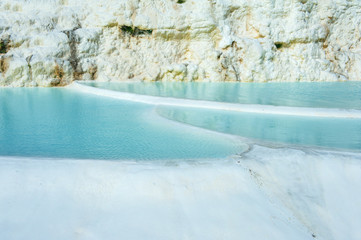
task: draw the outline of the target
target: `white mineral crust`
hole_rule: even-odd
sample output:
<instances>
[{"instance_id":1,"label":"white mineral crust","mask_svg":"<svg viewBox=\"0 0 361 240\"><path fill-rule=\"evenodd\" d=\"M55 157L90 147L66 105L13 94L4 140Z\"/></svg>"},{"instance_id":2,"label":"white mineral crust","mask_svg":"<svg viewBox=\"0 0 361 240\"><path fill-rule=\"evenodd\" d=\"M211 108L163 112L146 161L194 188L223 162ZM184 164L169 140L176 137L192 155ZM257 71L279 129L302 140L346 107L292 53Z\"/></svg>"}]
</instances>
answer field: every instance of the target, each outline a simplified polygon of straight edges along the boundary
<instances>
[{"instance_id":1,"label":"white mineral crust","mask_svg":"<svg viewBox=\"0 0 361 240\"><path fill-rule=\"evenodd\" d=\"M254 146L250 151L242 155L237 161L229 161L161 162L157 163L126 161L94 161L85 160L0 157L0 239L22 240L26 239L53 240L93 240L103 239L166 240L171 239L214 240L218 239L237 240L241 239L264 240L360 240L361 210L360 200L361 194L361 174L360 153L349 153L325 151L304 151L295 149Z\"/></svg>"},{"instance_id":2,"label":"white mineral crust","mask_svg":"<svg viewBox=\"0 0 361 240\"><path fill-rule=\"evenodd\" d=\"M259 0L255 1L241 0L188 0L178 4L176 0L155 0L151 1L129 0L0 0L0 85L11 86L45 86L66 85L75 80L122 81L128 80L201 81L235 81L250 82L279 81L332 81L361 80L361 2L357 0L350 1L342 0L319 1L315 0Z\"/></svg>"}]
</instances>

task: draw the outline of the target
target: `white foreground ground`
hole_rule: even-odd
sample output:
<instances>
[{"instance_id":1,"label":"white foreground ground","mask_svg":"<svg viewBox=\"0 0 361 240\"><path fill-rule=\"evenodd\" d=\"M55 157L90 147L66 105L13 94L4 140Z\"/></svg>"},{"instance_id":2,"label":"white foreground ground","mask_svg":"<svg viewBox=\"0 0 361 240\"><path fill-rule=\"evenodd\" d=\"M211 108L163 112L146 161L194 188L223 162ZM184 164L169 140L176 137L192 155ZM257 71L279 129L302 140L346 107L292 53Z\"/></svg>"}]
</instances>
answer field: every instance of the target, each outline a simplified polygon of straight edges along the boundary
<instances>
[{"instance_id":1,"label":"white foreground ground","mask_svg":"<svg viewBox=\"0 0 361 240\"><path fill-rule=\"evenodd\" d=\"M310 239L345 240L360 239L361 213L361 153L306 152L292 149L277 149L254 146L251 151L228 160L180 162L155 162L111 161L35 159L4 157L0 157L0 240L31 239L108 239L203 239L250 239L255 240Z\"/></svg>"}]
</instances>

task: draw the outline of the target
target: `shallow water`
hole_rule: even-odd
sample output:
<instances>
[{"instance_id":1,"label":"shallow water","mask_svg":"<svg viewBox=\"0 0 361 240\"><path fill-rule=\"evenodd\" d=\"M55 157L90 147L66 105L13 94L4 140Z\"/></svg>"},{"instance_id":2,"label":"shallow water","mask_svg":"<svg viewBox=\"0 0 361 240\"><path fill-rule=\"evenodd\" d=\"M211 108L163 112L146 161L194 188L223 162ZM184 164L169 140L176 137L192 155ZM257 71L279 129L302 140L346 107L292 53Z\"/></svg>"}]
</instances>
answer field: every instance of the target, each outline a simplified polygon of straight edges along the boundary
<instances>
[{"instance_id":1,"label":"shallow water","mask_svg":"<svg viewBox=\"0 0 361 240\"><path fill-rule=\"evenodd\" d=\"M206 83L194 82L142 82L126 83L118 82L114 83L102 82L82 82L82 84L99 88L117 91L148 95L203 100L249 104L257 104L281 106L307 107L330 108L355 109L361 109L361 82L308 82L286 83L251 83L217 82Z\"/></svg>"},{"instance_id":2,"label":"shallow water","mask_svg":"<svg viewBox=\"0 0 361 240\"><path fill-rule=\"evenodd\" d=\"M15 156L96 159L133 159L138 160L212 158L225 157L242 151L241 144L232 139L222 135L215 135L211 133L177 125L167 120L158 117L150 106L89 95L67 89L56 88L48 89L7 89L0 89L0 156Z\"/></svg>"},{"instance_id":3,"label":"shallow water","mask_svg":"<svg viewBox=\"0 0 361 240\"><path fill-rule=\"evenodd\" d=\"M361 150L361 119L334 118L314 117L289 116L281 115L246 113L227 111L174 107L158 107L157 112L165 118L220 132L237 135L248 138L291 144L307 145L345 149Z\"/></svg>"}]
</instances>

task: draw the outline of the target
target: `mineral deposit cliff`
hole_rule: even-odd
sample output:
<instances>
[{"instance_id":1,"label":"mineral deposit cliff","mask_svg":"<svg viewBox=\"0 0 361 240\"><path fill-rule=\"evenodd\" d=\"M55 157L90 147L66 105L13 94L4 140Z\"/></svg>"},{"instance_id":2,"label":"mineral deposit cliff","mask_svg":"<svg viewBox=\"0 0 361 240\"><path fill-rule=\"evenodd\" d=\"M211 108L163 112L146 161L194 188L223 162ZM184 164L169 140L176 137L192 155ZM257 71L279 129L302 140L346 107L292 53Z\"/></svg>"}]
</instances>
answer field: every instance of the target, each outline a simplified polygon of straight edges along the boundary
<instances>
[{"instance_id":1,"label":"mineral deposit cliff","mask_svg":"<svg viewBox=\"0 0 361 240\"><path fill-rule=\"evenodd\" d=\"M0 0L0 86L50 86L65 85L75 80L119 81L129 80L166 81L231 81L254 82L277 81L334 81L361 80L361 1L353 0L161 0Z\"/></svg>"}]
</instances>

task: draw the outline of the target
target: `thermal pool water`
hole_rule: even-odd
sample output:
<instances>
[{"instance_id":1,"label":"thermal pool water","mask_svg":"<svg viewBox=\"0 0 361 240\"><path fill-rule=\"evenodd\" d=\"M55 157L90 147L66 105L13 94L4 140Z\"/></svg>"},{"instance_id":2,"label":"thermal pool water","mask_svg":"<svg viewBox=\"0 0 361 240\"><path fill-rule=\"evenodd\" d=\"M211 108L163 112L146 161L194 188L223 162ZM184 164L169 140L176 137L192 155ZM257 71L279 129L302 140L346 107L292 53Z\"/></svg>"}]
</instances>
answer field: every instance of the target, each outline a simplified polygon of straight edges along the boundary
<instances>
[{"instance_id":1,"label":"thermal pool water","mask_svg":"<svg viewBox=\"0 0 361 240\"><path fill-rule=\"evenodd\" d=\"M0 239L201 239L348 239L360 239L359 228L361 224L361 207L358 203L361 196L361 159L359 131L358 104L356 99L347 109L355 109L351 120L342 110L338 118L332 118L333 125L327 125L328 117L315 118L309 117L307 124L302 122L305 116L255 114L181 107L139 103L116 99L117 93L82 91L80 86L66 88L38 89L0 89ZM310 124L316 124L301 137L292 139L292 134L287 138L290 127L297 126L304 130ZM328 133L344 129L333 136ZM272 137L281 131L283 137ZM346 108L345 102L337 107Z\"/></svg>"},{"instance_id":2,"label":"thermal pool water","mask_svg":"<svg viewBox=\"0 0 361 240\"><path fill-rule=\"evenodd\" d=\"M242 144L234 138L223 135L214 138L212 134L206 131L198 131L193 128L186 128L180 129L178 125L158 117L150 106L79 93L70 89L54 88L41 89L37 88L5 88L0 90L0 155L7 156L41 157L62 158L97 159L119 159L142 160L177 159L208 158L222 158L242 151Z\"/></svg>"},{"instance_id":3,"label":"thermal pool water","mask_svg":"<svg viewBox=\"0 0 361 240\"><path fill-rule=\"evenodd\" d=\"M247 83L225 82L97 82L91 81L89 82L83 81L82 84L98 88L122 92L126 92L144 95L179 98L184 99L203 100L234 103L249 104L256 104L280 106L301 107L333 108L350 109L357 109L361 110L361 86L360 82L293 82L281 83L277 82L271 83Z\"/></svg>"}]
</instances>

